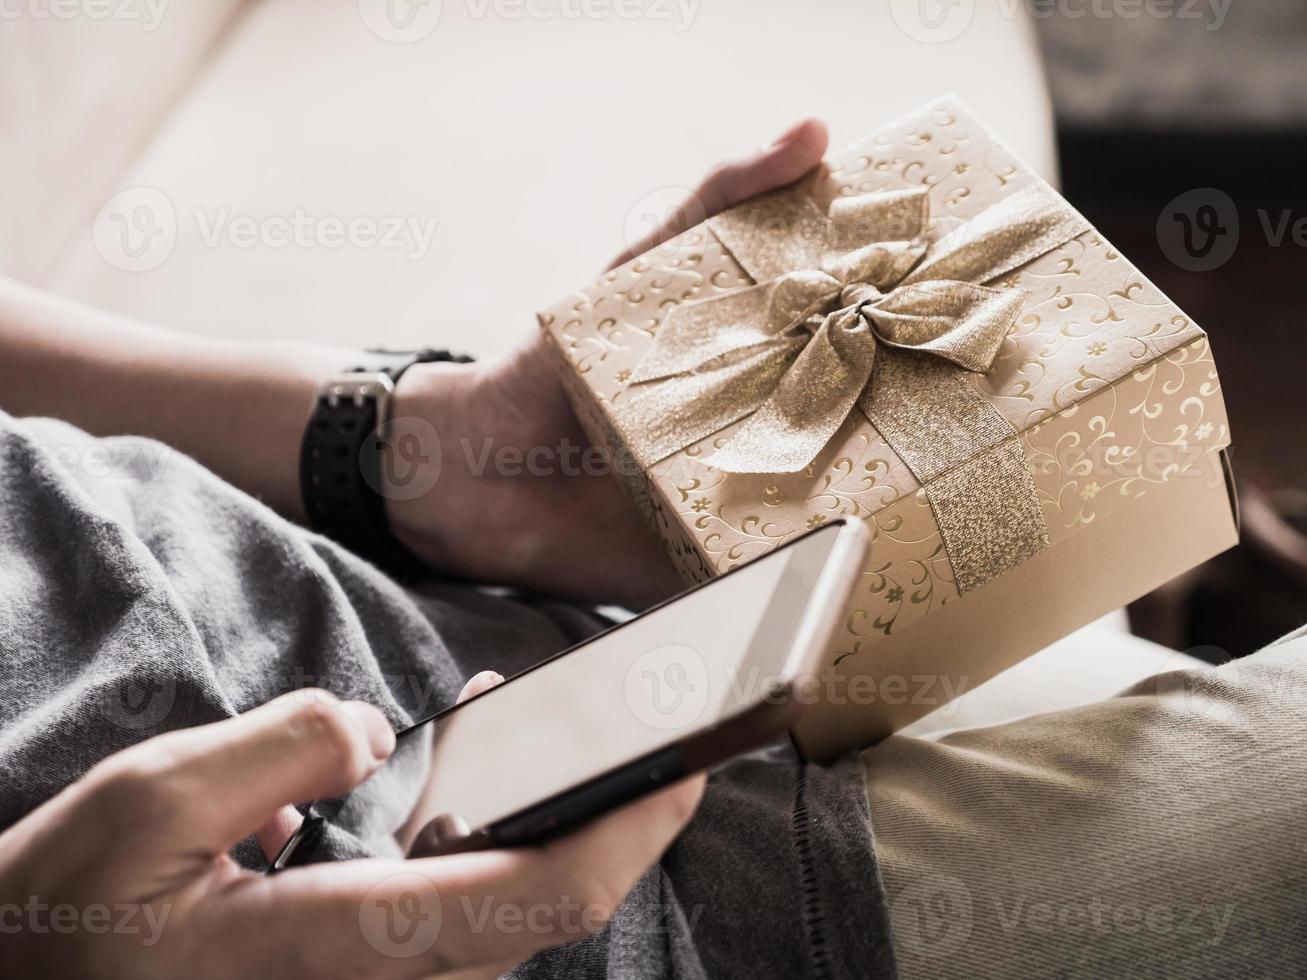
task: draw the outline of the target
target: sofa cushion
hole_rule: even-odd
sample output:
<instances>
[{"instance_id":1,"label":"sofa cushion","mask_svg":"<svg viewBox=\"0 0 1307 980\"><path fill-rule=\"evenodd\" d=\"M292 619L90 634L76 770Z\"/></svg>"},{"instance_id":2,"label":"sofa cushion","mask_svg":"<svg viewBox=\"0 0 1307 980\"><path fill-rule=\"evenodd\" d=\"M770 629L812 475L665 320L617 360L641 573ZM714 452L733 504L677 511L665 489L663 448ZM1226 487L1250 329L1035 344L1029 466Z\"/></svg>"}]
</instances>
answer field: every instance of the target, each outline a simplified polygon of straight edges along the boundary
<instances>
[{"instance_id":1,"label":"sofa cushion","mask_svg":"<svg viewBox=\"0 0 1307 980\"><path fill-rule=\"evenodd\" d=\"M64 250L86 239L89 222L139 152L144 151L246 4L246 0L206 0L202 3L175 4L164 0L104 0L74 4L58 0L29 0L20 4L6 4L0 14L0 183L7 190L0 198L0 272L38 283L51 278Z\"/></svg>"},{"instance_id":2,"label":"sofa cushion","mask_svg":"<svg viewBox=\"0 0 1307 980\"><path fill-rule=\"evenodd\" d=\"M405 6L415 17L415 40L377 20L386 0L269 0L251 7L113 187L96 187L103 199L122 189L149 187L148 197L128 195L97 253L87 211L45 284L107 308L193 330L227 335L312 337L344 343L441 341L484 354L504 349L533 327L533 312L587 281L624 245L624 230L639 233L712 163L774 138L799 116L816 113L831 121L834 143L849 142L942 91L956 90L1044 174L1053 169L1048 105L1029 24L982 3L953 38L942 39L903 19L902 4L839 3L802 5L774 0L643 0L638 20L619 17L630 3L580 5L573 0L450 0L434 7ZM155 268L115 255L115 235L134 233L142 200L165 211L145 228L175 226L176 244ZM353 235L354 244L335 244L350 221L372 222L381 237L388 219L402 219L391 248ZM441 13L433 30L421 35L429 8ZM572 10L599 12L586 20L562 15Z\"/></svg>"}]
</instances>

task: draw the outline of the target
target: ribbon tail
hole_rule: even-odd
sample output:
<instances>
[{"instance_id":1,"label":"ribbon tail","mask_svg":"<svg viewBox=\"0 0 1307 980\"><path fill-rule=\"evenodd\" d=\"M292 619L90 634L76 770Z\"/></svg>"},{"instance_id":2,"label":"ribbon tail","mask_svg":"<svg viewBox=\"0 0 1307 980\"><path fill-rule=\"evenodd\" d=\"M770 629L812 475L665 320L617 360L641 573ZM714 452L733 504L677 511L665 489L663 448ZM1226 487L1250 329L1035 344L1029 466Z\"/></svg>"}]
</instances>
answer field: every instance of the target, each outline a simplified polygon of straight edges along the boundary
<instances>
[{"instance_id":1,"label":"ribbon tail","mask_svg":"<svg viewBox=\"0 0 1307 980\"><path fill-rule=\"evenodd\" d=\"M1048 545L1048 530L1031 474L1015 430L960 372L942 360L893 349L879 352L871 385L859 404L865 414L926 488L960 593L964 595L1028 559Z\"/></svg>"},{"instance_id":2,"label":"ribbon tail","mask_svg":"<svg viewBox=\"0 0 1307 980\"><path fill-rule=\"evenodd\" d=\"M638 385L628 390L632 397L614 404L613 415L627 445L641 467L646 468L735 422L757 409L770 395L793 360L801 339L777 338L767 345L741 358L711 369L681 374L662 380L642 391Z\"/></svg>"},{"instance_id":3,"label":"ribbon tail","mask_svg":"<svg viewBox=\"0 0 1307 980\"><path fill-rule=\"evenodd\" d=\"M636 367L632 380L637 383L657 380L693 371L724 355L761 344L773 338L763 327L769 292L765 287L754 285L718 296L676 306L662 320L653 343Z\"/></svg>"},{"instance_id":4,"label":"ribbon tail","mask_svg":"<svg viewBox=\"0 0 1307 980\"><path fill-rule=\"evenodd\" d=\"M855 308L828 316L764 404L740 428L729 436L724 446L705 461L707 465L726 472L743 473L791 473L801 471L814 460L849 415L870 378L875 358L875 338Z\"/></svg>"},{"instance_id":5,"label":"ribbon tail","mask_svg":"<svg viewBox=\"0 0 1307 980\"><path fill-rule=\"evenodd\" d=\"M804 271L716 296L683 304L672 309L660 325L653 344L638 364L632 380L639 383L661 379L711 366L713 361L733 355L743 355L757 348L774 343L779 335L839 295L840 284L821 272Z\"/></svg>"},{"instance_id":6,"label":"ribbon tail","mask_svg":"<svg viewBox=\"0 0 1307 980\"><path fill-rule=\"evenodd\" d=\"M958 280L976 283L986 283L1023 266L1091 229L1090 224L1053 190L1040 180L976 215L938 241L930 250L925 260L906 277L904 285L930 280Z\"/></svg>"}]
</instances>

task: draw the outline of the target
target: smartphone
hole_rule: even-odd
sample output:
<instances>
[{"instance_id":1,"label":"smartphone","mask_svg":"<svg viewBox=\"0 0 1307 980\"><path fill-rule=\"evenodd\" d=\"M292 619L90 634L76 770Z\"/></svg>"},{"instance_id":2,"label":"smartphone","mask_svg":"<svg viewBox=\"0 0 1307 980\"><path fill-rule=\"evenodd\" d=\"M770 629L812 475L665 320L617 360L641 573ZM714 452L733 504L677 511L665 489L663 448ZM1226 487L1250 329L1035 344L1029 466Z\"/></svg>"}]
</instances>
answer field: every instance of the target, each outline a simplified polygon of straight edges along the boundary
<instances>
[{"instance_id":1,"label":"smartphone","mask_svg":"<svg viewBox=\"0 0 1307 980\"><path fill-rule=\"evenodd\" d=\"M345 798L313 804L300 830L287 841L269 871L312 860L313 845L330 822L377 835L391 835L405 854L418 834L435 817L457 831L447 850L513 846L545 839L672 782L787 735L803 706L800 686L817 675L832 645L867 557L870 536L861 521L834 521L718 578L691 589L506 680L503 684L400 731L392 759ZM380 819L369 784L388 780L386 799L410 802L401 818Z\"/></svg>"}]
</instances>

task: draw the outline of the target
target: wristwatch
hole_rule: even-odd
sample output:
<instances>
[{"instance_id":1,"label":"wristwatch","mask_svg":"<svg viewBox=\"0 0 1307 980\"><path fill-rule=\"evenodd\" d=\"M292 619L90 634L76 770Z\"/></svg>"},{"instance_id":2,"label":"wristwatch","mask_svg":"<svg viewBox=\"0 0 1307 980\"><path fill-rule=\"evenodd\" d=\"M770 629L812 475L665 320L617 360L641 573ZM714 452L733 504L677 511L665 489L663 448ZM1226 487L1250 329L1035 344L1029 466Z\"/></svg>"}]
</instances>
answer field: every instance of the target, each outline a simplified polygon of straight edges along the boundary
<instances>
[{"instance_id":1,"label":"wristwatch","mask_svg":"<svg viewBox=\"0 0 1307 980\"><path fill-rule=\"evenodd\" d=\"M414 351L369 350L379 359L371 366L352 366L320 385L300 448L300 486L303 505L311 527L405 581L420 576L422 564L394 537L387 518L383 464L392 395L403 374L416 364L435 362L469 363L473 358L441 349L430 348Z\"/></svg>"}]
</instances>

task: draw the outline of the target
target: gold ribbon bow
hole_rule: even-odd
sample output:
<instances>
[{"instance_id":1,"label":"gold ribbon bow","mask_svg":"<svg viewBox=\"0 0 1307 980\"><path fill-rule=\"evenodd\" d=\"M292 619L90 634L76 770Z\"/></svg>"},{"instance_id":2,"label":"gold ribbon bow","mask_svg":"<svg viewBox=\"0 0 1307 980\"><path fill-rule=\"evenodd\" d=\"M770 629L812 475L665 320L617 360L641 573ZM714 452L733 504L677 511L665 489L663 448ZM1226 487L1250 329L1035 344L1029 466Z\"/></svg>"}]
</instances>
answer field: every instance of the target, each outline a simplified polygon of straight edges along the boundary
<instances>
[{"instance_id":1,"label":"gold ribbon bow","mask_svg":"<svg viewBox=\"0 0 1307 980\"><path fill-rule=\"evenodd\" d=\"M984 285L1071 240L1091 227L1043 183L1035 183L995 204L932 243L927 187L834 199L826 212L799 186L756 199L708 220L712 231L756 284L672 308L632 377L632 397L615 408L616 419L640 464L646 467L744 418L704 462L720 470L739 473L793 473L809 465L855 408L860 409L927 488L962 593L1045 547L1048 535L1025 461L1010 424L965 380L962 371L988 373L1024 302L1025 291ZM963 526L977 521L990 529L978 533Z\"/></svg>"}]
</instances>

